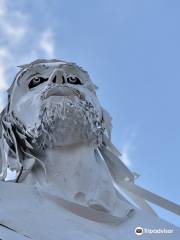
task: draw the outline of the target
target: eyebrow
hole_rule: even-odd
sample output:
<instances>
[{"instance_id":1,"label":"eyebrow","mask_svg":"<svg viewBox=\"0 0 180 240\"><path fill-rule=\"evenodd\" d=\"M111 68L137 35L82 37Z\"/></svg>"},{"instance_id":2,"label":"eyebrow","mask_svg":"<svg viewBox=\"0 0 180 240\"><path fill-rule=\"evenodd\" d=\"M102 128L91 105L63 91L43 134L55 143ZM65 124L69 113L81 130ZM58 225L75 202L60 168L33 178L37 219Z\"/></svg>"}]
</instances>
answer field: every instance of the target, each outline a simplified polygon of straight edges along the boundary
<instances>
[{"instance_id":1,"label":"eyebrow","mask_svg":"<svg viewBox=\"0 0 180 240\"><path fill-rule=\"evenodd\" d=\"M36 74L40 74L41 73L37 72L32 74L25 80L27 81L32 77L38 75Z\"/></svg>"},{"instance_id":2,"label":"eyebrow","mask_svg":"<svg viewBox=\"0 0 180 240\"><path fill-rule=\"evenodd\" d=\"M28 69L27 69L21 73L18 77L17 80L17 84L19 84L21 79L22 79L23 75L26 73ZM29 76L28 77L26 80L27 81L32 77L38 75L36 74L40 74L41 73L37 72L35 73L34 73Z\"/></svg>"}]
</instances>

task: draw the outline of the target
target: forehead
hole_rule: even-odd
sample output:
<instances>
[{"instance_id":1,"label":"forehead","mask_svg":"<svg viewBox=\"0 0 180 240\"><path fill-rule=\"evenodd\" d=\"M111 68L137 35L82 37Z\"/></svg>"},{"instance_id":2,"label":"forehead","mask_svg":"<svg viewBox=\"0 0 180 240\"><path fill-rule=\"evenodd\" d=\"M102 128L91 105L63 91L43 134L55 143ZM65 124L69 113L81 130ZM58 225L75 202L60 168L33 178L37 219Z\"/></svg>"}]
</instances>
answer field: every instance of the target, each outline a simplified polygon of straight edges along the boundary
<instances>
[{"instance_id":1,"label":"forehead","mask_svg":"<svg viewBox=\"0 0 180 240\"><path fill-rule=\"evenodd\" d=\"M90 82L90 79L88 73L74 63L69 63L63 62L59 61L61 62L45 63L40 63L32 65L30 65L21 70L16 79L18 83L27 79L32 76L37 74L42 75L46 76L44 77L49 77L52 73L54 69L62 69L65 73L67 75L75 75L80 78L86 82Z\"/></svg>"}]
</instances>

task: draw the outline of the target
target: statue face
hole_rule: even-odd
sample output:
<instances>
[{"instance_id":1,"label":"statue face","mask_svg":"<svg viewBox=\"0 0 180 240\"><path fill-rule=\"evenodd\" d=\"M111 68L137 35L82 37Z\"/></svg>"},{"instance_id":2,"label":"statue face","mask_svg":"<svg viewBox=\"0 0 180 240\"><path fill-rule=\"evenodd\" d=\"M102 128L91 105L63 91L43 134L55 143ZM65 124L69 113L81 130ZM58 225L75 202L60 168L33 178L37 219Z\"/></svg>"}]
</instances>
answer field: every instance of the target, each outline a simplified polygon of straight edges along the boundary
<instances>
[{"instance_id":1,"label":"statue face","mask_svg":"<svg viewBox=\"0 0 180 240\"><path fill-rule=\"evenodd\" d=\"M33 64L23 68L20 72L15 81L11 90L9 113L12 113L25 127L27 132L33 136L33 142L42 146L62 146L87 141L96 141L102 130L102 115L101 108L95 93L95 87L89 78L88 74L76 65L70 63L60 62L42 63Z\"/></svg>"}]
</instances>

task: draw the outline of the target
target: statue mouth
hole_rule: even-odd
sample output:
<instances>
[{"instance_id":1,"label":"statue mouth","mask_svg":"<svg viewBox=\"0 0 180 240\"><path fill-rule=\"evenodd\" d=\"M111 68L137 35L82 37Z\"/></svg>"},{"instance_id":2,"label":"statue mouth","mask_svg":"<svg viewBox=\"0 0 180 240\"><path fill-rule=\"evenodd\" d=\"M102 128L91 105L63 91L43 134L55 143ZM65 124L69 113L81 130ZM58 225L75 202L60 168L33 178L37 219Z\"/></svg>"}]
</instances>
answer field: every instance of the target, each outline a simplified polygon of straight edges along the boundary
<instances>
[{"instance_id":1,"label":"statue mouth","mask_svg":"<svg viewBox=\"0 0 180 240\"><path fill-rule=\"evenodd\" d=\"M52 86L47 89L46 90L42 95L42 100L45 100L51 97L67 97L76 96L81 100L85 100L85 97L83 93L76 89L66 86L61 87L57 86Z\"/></svg>"}]
</instances>

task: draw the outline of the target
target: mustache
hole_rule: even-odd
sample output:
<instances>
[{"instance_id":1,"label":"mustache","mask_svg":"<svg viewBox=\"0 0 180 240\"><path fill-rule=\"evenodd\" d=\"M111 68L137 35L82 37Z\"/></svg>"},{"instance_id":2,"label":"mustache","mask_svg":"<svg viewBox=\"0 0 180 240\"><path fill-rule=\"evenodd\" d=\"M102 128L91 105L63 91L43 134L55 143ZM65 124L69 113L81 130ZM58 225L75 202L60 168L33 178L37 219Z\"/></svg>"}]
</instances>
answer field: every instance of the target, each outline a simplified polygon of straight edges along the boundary
<instances>
[{"instance_id":1,"label":"mustache","mask_svg":"<svg viewBox=\"0 0 180 240\"><path fill-rule=\"evenodd\" d=\"M78 90L78 89L68 86L62 86L51 84L53 85L48 85L48 86L45 90L41 95L41 100L45 100L51 96L67 97L70 96L77 96L81 101L85 101L86 97L85 99L85 94Z\"/></svg>"}]
</instances>

